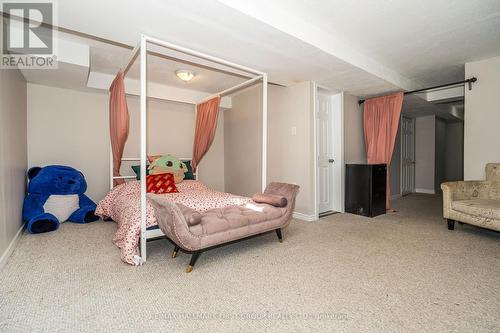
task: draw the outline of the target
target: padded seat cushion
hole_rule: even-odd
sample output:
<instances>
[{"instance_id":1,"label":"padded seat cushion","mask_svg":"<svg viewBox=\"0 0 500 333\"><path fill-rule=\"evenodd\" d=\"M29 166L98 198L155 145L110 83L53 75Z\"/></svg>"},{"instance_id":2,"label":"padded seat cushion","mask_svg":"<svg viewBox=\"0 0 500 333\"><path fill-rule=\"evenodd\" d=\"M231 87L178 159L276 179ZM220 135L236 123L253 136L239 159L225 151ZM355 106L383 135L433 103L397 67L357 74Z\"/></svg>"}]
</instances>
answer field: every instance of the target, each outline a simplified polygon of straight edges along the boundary
<instances>
[{"instance_id":1,"label":"padded seat cushion","mask_svg":"<svg viewBox=\"0 0 500 333\"><path fill-rule=\"evenodd\" d=\"M475 216L479 216L485 218L495 219L500 220L500 201L496 200L486 199L474 199L472 200L461 200L452 202L452 209L457 211L463 213Z\"/></svg>"},{"instance_id":2,"label":"padded seat cushion","mask_svg":"<svg viewBox=\"0 0 500 333\"><path fill-rule=\"evenodd\" d=\"M198 236L214 234L226 231L273 220L280 218L287 211L283 208L280 208L265 204L259 206L263 207L263 211L261 212L253 210L244 206L231 206L209 210L201 214L201 222L195 225L191 225L189 229L192 233Z\"/></svg>"}]
</instances>

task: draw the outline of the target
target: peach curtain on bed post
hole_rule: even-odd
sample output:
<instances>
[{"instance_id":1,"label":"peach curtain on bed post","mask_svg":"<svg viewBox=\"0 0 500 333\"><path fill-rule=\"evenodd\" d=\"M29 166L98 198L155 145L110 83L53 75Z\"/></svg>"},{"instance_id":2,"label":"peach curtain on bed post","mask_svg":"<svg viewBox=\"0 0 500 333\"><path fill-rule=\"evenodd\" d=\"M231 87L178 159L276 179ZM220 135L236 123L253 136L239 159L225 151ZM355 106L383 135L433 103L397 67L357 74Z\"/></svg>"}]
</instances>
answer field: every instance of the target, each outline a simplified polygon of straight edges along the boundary
<instances>
[{"instance_id":1,"label":"peach curtain on bed post","mask_svg":"<svg viewBox=\"0 0 500 333\"><path fill-rule=\"evenodd\" d=\"M120 176L120 171L121 161L125 144L128 136L129 128L129 117L124 84L124 76L122 72L119 72L116 76L110 87L109 110L110 135L113 160L113 176ZM124 183L124 179L115 179L113 183L117 185Z\"/></svg>"},{"instance_id":2,"label":"peach curtain on bed post","mask_svg":"<svg viewBox=\"0 0 500 333\"><path fill-rule=\"evenodd\" d=\"M216 132L220 101L221 97L217 96L213 98L197 105L195 132L194 142L193 146L192 163L193 170L195 171L199 163L208 151L213 142Z\"/></svg>"},{"instance_id":3,"label":"peach curtain on bed post","mask_svg":"<svg viewBox=\"0 0 500 333\"><path fill-rule=\"evenodd\" d=\"M386 209L390 209L390 181L389 168L391 161L396 137L398 130L403 99L403 91L395 94L368 99L364 103L364 132L368 164L387 164L386 204Z\"/></svg>"}]
</instances>

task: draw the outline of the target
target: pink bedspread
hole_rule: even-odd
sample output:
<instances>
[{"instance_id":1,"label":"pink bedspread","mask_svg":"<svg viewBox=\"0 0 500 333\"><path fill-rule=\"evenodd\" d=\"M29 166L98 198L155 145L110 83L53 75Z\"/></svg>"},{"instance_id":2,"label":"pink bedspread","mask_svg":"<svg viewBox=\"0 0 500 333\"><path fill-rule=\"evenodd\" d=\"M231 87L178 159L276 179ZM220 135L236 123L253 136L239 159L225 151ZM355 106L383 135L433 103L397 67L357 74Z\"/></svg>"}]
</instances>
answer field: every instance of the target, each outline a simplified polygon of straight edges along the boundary
<instances>
[{"instance_id":1,"label":"pink bedspread","mask_svg":"<svg viewBox=\"0 0 500 333\"><path fill-rule=\"evenodd\" d=\"M102 217L109 217L118 223L118 228L112 241L121 249L121 258L124 262L135 265L134 256L138 255L138 249L140 230L140 181L131 181L113 188L97 205L96 214ZM250 202L250 198L238 196L229 193L219 192L208 187L198 181L190 180L186 180L176 185L180 193L161 194L176 203L180 203L201 212L214 208L219 208L234 205L241 205ZM157 225L154 210L147 198L147 228Z\"/></svg>"}]
</instances>

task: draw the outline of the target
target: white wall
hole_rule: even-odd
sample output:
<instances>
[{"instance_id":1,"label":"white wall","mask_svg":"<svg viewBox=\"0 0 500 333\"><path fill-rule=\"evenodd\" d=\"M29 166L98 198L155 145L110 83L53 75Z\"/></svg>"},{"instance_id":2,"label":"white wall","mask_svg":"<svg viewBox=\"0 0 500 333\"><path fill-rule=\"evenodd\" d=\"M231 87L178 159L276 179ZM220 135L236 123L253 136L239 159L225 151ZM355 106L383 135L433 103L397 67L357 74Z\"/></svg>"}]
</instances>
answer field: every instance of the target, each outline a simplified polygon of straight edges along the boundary
<instances>
[{"instance_id":1,"label":"white wall","mask_svg":"<svg viewBox=\"0 0 500 333\"><path fill-rule=\"evenodd\" d=\"M261 186L261 177L262 113L261 109L262 103L262 85L258 84L232 97L232 109L225 111L224 124L225 133L224 140L224 150L225 190L230 193L246 196L251 196L256 193L262 191Z\"/></svg>"},{"instance_id":2,"label":"white wall","mask_svg":"<svg viewBox=\"0 0 500 333\"><path fill-rule=\"evenodd\" d=\"M268 150L268 182L274 181L300 184L300 189L296 203L295 211L310 217L316 213L315 200L316 193L314 159L316 159L314 145L314 85L308 81L285 87L270 86L269 99L268 135L269 139ZM296 134L292 134L292 127L296 127Z\"/></svg>"},{"instance_id":3,"label":"white wall","mask_svg":"<svg viewBox=\"0 0 500 333\"><path fill-rule=\"evenodd\" d=\"M268 86L268 169L267 178L268 182L276 181L299 184L300 189L295 208L296 212L312 216L315 212L315 204L314 167L312 162L314 158L313 115L313 90L311 82L304 82L288 87ZM226 191L237 194L248 195L261 191L261 171L261 92L262 86L258 85L248 89L232 97L232 109L225 112L225 179ZM296 135L292 134L291 127L296 127Z\"/></svg>"},{"instance_id":4,"label":"white wall","mask_svg":"<svg viewBox=\"0 0 500 333\"><path fill-rule=\"evenodd\" d=\"M24 78L18 70L10 69L1 69L0 74L0 268L5 264L7 257L14 248L15 238L23 224L22 219L22 205L25 194L27 157L27 131L26 83Z\"/></svg>"},{"instance_id":5,"label":"white wall","mask_svg":"<svg viewBox=\"0 0 500 333\"><path fill-rule=\"evenodd\" d=\"M415 188L417 192L430 193L434 193L435 187L435 115L420 117L416 118L415 131Z\"/></svg>"},{"instance_id":6,"label":"white wall","mask_svg":"<svg viewBox=\"0 0 500 333\"><path fill-rule=\"evenodd\" d=\"M436 117L435 122L435 184L435 190L437 194L440 190L440 184L444 182L446 177L446 158L447 146L446 139L447 125L445 121Z\"/></svg>"},{"instance_id":7,"label":"white wall","mask_svg":"<svg viewBox=\"0 0 500 333\"><path fill-rule=\"evenodd\" d=\"M472 90L465 89L465 112L464 145L464 177L466 180L485 179L485 174L484 170L486 163L493 162L500 162L500 151L499 147L500 135L500 104L498 98L500 94L500 57L465 64L465 77L469 78L473 76L477 77L478 81L474 83Z\"/></svg>"},{"instance_id":8,"label":"white wall","mask_svg":"<svg viewBox=\"0 0 500 333\"><path fill-rule=\"evenodd\" d=\"M169 153L178 157L191 157L194 137L195 119L195 106L190 104L171 102L155 99L148 99L148 153L154 155ZM199 167L200 179L207 185L218 190L224 191L224 165L223 161L224 151L224 112L220 110L216 135L212 146L201 162ZM128 96L127 101L131 118L129 135L123 156L136 157L140 156L140 110L139 97L133 96ZM122 174L133 174L129 163L122 166ZM106 117L108 112L106 108Z\"/></svg>"},{"instance_id":9,"label":"white wall","mask_svg":"<svg viewBox=\"0 0 500 333\"><path fill-rule=\"evenodd\" d=\"M446 146L445 169L445 181L452 181L463 180L464 174L464 155L463 157L464 149L464 126L463 122L456 122L452 123L448 123L446 127Z\"/></svg>"},{"instance_id":10,"label":"white wall","mask_svg":"<svg viewBox=\"0 0 500 333\"><path fill-rule=\"evenodd\" d=\"M443 182L452 181L463 180L463 150L464 146L463 127L463 122L459 121L453 122L446 122L437 118L436 120L435 159L435 183L436 193L441 191L440 186Z\"/></svg>"},{"instance_id":11,"label":"white wall","mask_svg":"<svg viewBox=\"0 0 500 333\"><path fill-rule=\"evenodd\" d=\"M353 163L365 163L367 162L364 138L363 115L362 107L358 103L358 97L344 93L344 155L346 164Z\"/></svg>"},{"instance_id":12,"label":"white wall","mask_svg":"<svg viewBox=\"0 0 500 333\"><path fill-rule=\"evenodd\" d=\"M28 167L43 166L53 164L60 164L72 166L82 171L87 180L88 186L87 194L95 201L99 200L109 191L109 125L107 111L108 96L103 93L91 93L43 86L29 83L28 91Z\"/></svg>"},{"instance_id":13,"label":"white wall","mask_svg":"<svg viewBox=\"0 0 500 333\"><path fill-rule=\"evenodd\" d=\"M88 184L87 194L95 201L102 199L109 189L109 145L108 94L97 92L85 92L51 87L33 84L28 84L28 166L55 164L63 164L72 166L80 170L85 174ZM190 105L149 99L148 104L148 133L148 147L151 154L171 153L183 157L191 157L194 132L194 106ZM201 180L210 186L220 190L224 190L223 141L223 117L221 115L217 135L212 148L200 165ZM131 120L130 131L123 157L138 157L139 153L139 103L137 97L127 97ZM122 167L124 174L131 172L127 164Z\"/></svg>"},{"instance_id":14,"label":"white wall","mask_svg":"<svg viewBox=\"0 0 500 333\"><path fill-rule=\"evenodd\" d=\"M397 134L395 139L395 143L392 157L391 162L389 169L390 187L390 194L392 198L398 198L401 194L401 183L400 179L401 175L401 134L400 127L399 125Z\"/></svg>"}]
</instances>

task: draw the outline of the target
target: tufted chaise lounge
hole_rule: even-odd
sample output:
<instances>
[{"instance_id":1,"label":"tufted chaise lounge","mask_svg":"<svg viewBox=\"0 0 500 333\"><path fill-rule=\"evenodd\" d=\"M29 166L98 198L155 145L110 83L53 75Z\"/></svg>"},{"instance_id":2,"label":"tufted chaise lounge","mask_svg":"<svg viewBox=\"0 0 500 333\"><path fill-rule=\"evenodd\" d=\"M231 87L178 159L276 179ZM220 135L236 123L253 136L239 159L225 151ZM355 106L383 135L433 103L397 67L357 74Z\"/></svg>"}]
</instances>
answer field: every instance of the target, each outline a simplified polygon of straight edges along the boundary
<instances>
[{"instance_id":1,"label":"tufted chaise lounge","mask_svg":"<svg viewBox=\"0 0 500 333\"><path fill-rule=\"evenodd\" d=\"M276 207L265 204L258 204L262 211L253 210L244 206L232 206L210 210L201 213L182 205L174 203L162 197L150 197L150 202L154 207L159 227L163 232L175 245L172 255L174 259L179 249L193 254L186 271L191 272L195 263L202 251L225 244L275 230L281 243L282 239L281 229L288 225L292 217L295 201L299 186L290 184L273 182L268 185L263 193L284 196L287 200L287 205L283 207Z\"/></svg>"}]
</instances>

